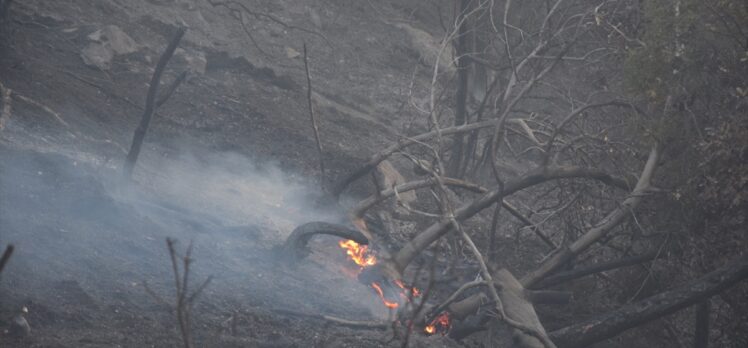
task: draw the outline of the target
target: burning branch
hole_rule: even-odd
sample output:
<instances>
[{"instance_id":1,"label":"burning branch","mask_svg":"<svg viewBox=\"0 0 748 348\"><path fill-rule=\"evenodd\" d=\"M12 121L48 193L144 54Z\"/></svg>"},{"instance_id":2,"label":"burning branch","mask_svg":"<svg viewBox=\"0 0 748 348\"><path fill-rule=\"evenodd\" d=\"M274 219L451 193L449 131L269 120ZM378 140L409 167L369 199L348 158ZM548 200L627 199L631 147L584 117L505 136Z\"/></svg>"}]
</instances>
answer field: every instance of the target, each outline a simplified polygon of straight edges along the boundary
<instances>
[{"instance_id":1,"label":"burning branch","mask_svg":"<svg viewBox=\"0 0 748 348\"><path fill-rule=\"evenodd\" d=\"M145 105L145 109L138 127L135 131L132 142L123 167L123 178L130 179L141 149L142 144L146 134L153 114L156 108L165 102L185 77L177 78L165 95L165 97L158 101L156 99L161 77L168 63L175 51L186 31L186 28L179 28L159 60L153 74L150 82Z\"/></svg>"},{"instance_id":2,"label":"burning branch","mask_svg":"<svg viewBox=\"0 0 748 348\"><path fill-rule=\"evenodd\" d=\"M323 222L310 222L299 226L295 229L280 248L280 260L289 265L293 265L298 261L306 257L310 252L307 246L308 242L314 235L321 234L333 235L351 241L360 245L367 245L370 241L363 233L340 225Z\"/></svg>"}]
</instances>

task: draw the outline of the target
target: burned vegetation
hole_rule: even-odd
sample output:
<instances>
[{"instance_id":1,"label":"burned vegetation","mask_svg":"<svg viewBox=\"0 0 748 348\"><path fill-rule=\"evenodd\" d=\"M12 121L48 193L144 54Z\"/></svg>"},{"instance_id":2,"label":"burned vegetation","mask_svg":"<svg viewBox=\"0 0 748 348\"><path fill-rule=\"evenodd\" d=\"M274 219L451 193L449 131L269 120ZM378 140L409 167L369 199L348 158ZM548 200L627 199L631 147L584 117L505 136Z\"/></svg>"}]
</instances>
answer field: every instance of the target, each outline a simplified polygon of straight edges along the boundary
<instances>
[{"instance_id":1,"label":"burned vegetation","mask_svg":"<svg viewBox=\"0 0 748 348\"><path fill-rule=\"evenodd\" d=\"M8 245L0 260L0 345L4 346L395 347L742 347L748 344L748 241L745 229L748 175L748 8L740 1L697 1L471 0L358 2L322 0L309 3L248 1L71 1L71 7L37 1L23 3L0 0L0 245Z\"/></svg>"}]
</instances>

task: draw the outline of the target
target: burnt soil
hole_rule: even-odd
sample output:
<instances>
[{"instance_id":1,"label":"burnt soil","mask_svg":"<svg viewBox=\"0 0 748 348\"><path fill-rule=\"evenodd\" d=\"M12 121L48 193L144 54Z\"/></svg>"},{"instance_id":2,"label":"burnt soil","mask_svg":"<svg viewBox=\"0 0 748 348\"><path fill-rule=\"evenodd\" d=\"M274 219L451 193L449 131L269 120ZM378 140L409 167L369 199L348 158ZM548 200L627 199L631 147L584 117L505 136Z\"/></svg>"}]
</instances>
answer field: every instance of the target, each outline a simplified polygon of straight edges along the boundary
<instances>
[{"instance_id":1,"label":"burnt soil","mask_svg":"<svg viewBox=\"0 0 748 348\"><path fill-rule=\"evenodd\" d=\"M192 332L199 347L357 347L400 346L389 331L353 329L281 311L331 315L352 320L380 320L387 317L374 295L346 273L347 263L331 239L316 239L310 258L293 269L278 266L274 249L296 225L310 219L337 220L341 214L335 206L313 211L314 195L317 159L307 108L303 61L287 48L300 52L303 41L309 46L317 110L330 181L341 176L406 129L420 127L399 116L414 75L416 88L427 83L426 76L412 72L423 63L396 22L436 31L437 6L422 6L419 1L370 1L257 1L251 9L269 14L287 23L286 27L264 17L246 16L251 40L227 10L213 8L207 1L34 0L14 2L0 38L0 82L11 91L12 113L3 116L0 132L0 245L15 243L16 252L0 278L0 328L5 328L18 309L26 305L33 334L21 340L0 334L1 347L168 347L181 345L172 307L175 289L164 238L175 237L182 253L191 240L194 248L191 276L193 287L211 275L213 280L195 303ZM118 181L122 160L140 116L153 67L173 31L184 23L190 28L180 48L205 59L204 71L195 71L155 115L131 184ZM117 25L140 46L137 52L115 56L108 70L88 67L80 57L91 33L108 25ZM412 346L453 346L448 338L415 335ZM294 186L299 193L287 198L266 189L277 185ZM167 83L185 68L176 58L162 79ZM317 35L296 28L311 28Z\"/></svg>"}]
</instances>

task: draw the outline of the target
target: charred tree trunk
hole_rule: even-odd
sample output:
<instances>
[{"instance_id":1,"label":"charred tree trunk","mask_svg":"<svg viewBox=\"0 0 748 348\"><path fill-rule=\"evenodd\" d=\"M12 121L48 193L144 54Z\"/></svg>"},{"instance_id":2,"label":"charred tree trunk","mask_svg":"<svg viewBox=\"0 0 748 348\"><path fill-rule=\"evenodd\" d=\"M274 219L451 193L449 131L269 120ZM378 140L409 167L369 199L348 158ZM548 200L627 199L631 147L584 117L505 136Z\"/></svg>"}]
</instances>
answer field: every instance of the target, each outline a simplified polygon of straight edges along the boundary
<instances>
[{"instance_id":1,"label":"charred tree trunk","mask_svg":"<svg viewBox=\"0 0 748 348\"><path fill-rule=\"evenodd\" d=\"M748 278L748 254L688 284L683 285L675 289L658 294L638 302L629 304L606 314L551 332L550 337L559 347L583 347L615 336L628 329L636 327L705 300Z\"/></svg>"},{"instance_id":2,"label":"charred tree trunk","mask_svg":"<svg viewBox=\"0 0 748 348\"><path fill-rule=\"evenodd\" d=\"M139 125L134 134L130 149L127 155L123 168L123 177L127 179L131 178L132 172L139 155L143 141L147 132L152 116L157 106L157 102L156 98L161 78L167 64L173 55L179 43L186 32L186 28L179 28L159 60L149 85L144 112Z\"/></svg>"}]
</instances>

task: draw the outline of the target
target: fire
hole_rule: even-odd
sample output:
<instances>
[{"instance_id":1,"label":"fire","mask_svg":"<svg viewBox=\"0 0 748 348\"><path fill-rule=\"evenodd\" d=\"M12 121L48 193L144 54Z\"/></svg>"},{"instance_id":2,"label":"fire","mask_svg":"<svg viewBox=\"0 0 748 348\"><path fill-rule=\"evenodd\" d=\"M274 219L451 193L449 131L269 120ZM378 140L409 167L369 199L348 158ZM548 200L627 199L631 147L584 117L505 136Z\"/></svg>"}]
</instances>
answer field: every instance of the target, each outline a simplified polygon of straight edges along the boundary
<instances>
[{"instance_id":1,"label":"fire","mask_svg":"<svg viewBox=\"0 0 748 348\"><path fill-rule=\"evenodd\" d=\"M438 316L428 325L424 328L424 332L430 335L437 332L441 332L444 334L449 331L451 325L449 315L447 312L443 312Z\"/></svg>"},{"instance_id":2,"label":"fire","mask_svg":"<svg viewBox=\"0 0 748 348\"><path fill-rule=\"evenodd\" d=\"M341 240L338 243L341 248L345 249L348 256L354 263L360 267L359 271L367 267L377 265L377 259L375 255L369 251L368 246L360 244L352 240ZM399 291L399 296L405 301L391 301L386 298L384 288L377 282L372 282L370 285L376 292L386 307L391 309L395 309L399 307L400 303L420 296L420 291L414 287L408 287L399 280L394 280L394 284L404 291ZM386 281L387 290L390 289L391 283ZM411 296L408 296L408 291Z\"/></svg>"},{"instance_id":3,"label":"fire","mask_svg":"<svg viewBox=\"0 0 748 348\"><path fill-rule=\"evenodd\" d=\"M415 287L409 287L405 285L402 281L396 279L394 282L397 286L404 290L412 292L411 293L412 297L419 297L420 295L420 290Z\"/></svg>"},{"instance_id":4,"label":"fire","mask_svg":"<svg viewBox=\"0 0 748 348\"><path fill-rule=\"evenodd\" d=\"M348 256L359 266L364 267L375 265L377 261L375 256L370 254L368 250L368 246L364 245L363 246L356 242L352 240L339 240L339 246L345 249Z\"/></svg>"},{"instance_id":5,"label":"fire","mask_svg":"<svg viewBox=\"0 0 748 348\"><path fill-rule=\"evenodd\" d=\"M388 301L385 297L382 289L378 283L374 282L370 284L376 291L386 307L393 309L397 308L400 305L396 302Z\"/></svg>"}]
</instances>

